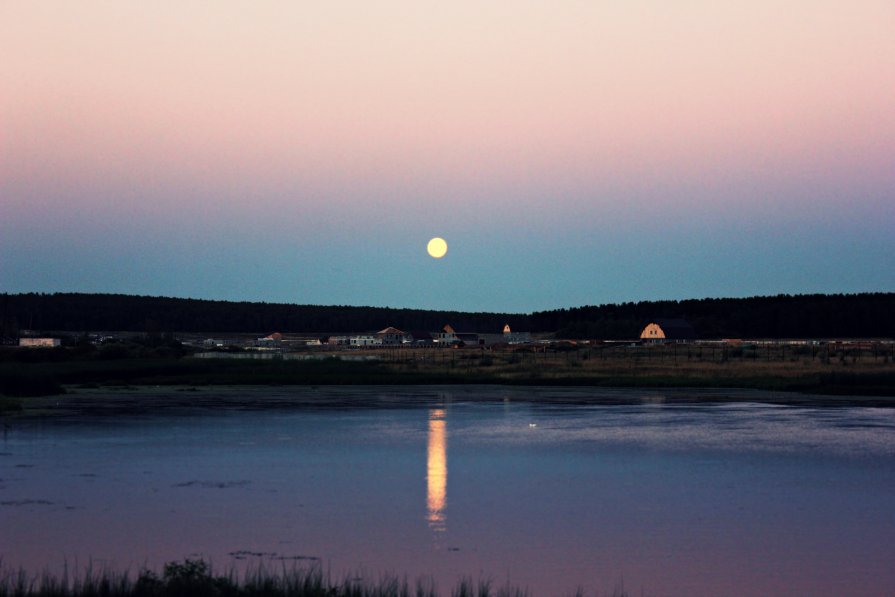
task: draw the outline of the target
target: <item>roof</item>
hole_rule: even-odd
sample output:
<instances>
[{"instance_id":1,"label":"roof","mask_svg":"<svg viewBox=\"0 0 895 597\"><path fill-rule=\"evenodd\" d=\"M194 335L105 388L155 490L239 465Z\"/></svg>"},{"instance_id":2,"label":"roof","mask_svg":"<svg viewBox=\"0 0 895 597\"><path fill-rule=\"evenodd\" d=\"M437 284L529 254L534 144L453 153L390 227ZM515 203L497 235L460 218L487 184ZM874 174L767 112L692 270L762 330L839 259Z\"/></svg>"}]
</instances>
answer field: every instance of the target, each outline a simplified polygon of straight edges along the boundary
<instances>
[{"instance_id":1,"label":"roof","mask_svg":"<svg viewBox=\"0 0 895 597\"><path fill-rule=\"evenodd\" d=\"M376 333L378 334L376 335L398 334L403 336L404 332L394 327L390 326Z\"/></svg>"},{"instance_id":2,"label":"roof","mask_svg":"<svg viewBox=\"0 0 895 597\"><path fill-rule=\"evenodd\" d=\"M408 333L415 340L432 340L432 334L427 331L415 330Z\"/></svg>"},{"instance_id":3,"label":"roof","mask_svg":"<svg viewBox=\"0 0 895 597\"><path fill-rule=\"evenodd\" d=\"M696 339L697 337L695 330L689 322L683 319L677 318L660 318L658 319L653 319L648 323L654 323L660 327L664 333L667 339Z\"/></svg>"}]
</instances>

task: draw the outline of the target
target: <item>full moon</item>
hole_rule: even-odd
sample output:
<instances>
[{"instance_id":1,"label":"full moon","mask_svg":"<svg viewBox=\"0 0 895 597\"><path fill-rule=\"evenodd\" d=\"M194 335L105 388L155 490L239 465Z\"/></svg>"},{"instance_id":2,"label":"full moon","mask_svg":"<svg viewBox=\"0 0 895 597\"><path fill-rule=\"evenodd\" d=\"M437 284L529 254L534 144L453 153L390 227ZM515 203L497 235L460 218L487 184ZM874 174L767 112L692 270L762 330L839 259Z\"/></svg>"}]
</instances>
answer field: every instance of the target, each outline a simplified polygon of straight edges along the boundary
<instances>
[{"instance_id":1,"label":"full moon","mask_svg":"<svg viewBox=\"0 0 895 597\"><path fill-rule=\"evenodd\" d=\"M427 249L429 255L434 258L439 259L443 257L447 252L448 247L446 241L439 237L435 237L428 242Z\"/></svg>"}]
</instances>

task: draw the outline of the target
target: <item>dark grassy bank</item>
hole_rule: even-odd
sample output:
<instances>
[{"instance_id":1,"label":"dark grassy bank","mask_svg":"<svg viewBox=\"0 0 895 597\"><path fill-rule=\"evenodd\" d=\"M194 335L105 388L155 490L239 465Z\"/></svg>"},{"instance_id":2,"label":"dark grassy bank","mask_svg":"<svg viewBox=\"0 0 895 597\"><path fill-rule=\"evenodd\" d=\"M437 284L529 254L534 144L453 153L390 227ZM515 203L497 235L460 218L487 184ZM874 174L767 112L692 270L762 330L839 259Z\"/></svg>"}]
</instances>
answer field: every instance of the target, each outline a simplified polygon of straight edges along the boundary
<instances>
[{"instance_id":1,"label":"dark grassy bank","mask_svg":"<svg viewBox=\"0 0 895 597\"><path fill-rule=\"evenodd\" d=\"M766 369L747 369L734 365L693 367L668 370L645 366L622 369L584 369L546 361L533 364L505 366L483 365L478 361L422 366L414 363L356 362L329 359L302 361L273 360L160 359L125 359L117 361L80 361L22 364L0 363L0 412L20 409L22 398L66 393L66 387L87 388L138 386L289 385L401 385L480 384L617 387L694 388L738 388L838 395L895 396L895 371L813 371L797 372Z\"/></svg>"},{"instance_id":2,"label":"dark grassy bank","mask_svg":"<svg viewBox=\"0 0 895 597\"><path fill-rule=\"evenodd\" d=\"M12 348L0 349L0 408L0 412L16 411L28 397L60 394L72 389L132 386L299 385L406 385L479 384L661 388L739 388L846 396L850 395L895 397L895 362L890 354L873 348L834 351L791 347L723 350L709 347L625 347L621 348L573 347L550 351L500 351L433 349L397 349L309 355L307 360L280 358L208 358L195 358L178 346L115 346L108 348L78 347L26 350ZM370 356L378 360L342 360L359 355Z\"/></svg>"},{"instance_id":3,"label":"dark grassy bank","mask_svg":"<svg viewBox=\"0 0 895 597\"><path fill-rule=\"evenodd\" d=\"M33 577L23 572L0 573L0 597L412 597L437 597L444 594L454 597L522 597L528 594L525 590L507 585L496 587L489 581L462 580L448 593L440 593L432 580L420 579L413 583L404 578L391 575L382 575L376 583L352 578L334 582L317 567L306 569L284 569L276 572L262 569L251 571L241 576L233 572L215 575L204 561L187 560L166 564L162 576L148 570L140 573L136 578L106 570L96 572L88 570L83 577L74 578L45 575ZM617 588L612 597L626 597L624 590ZM584 595L579 589L574 595Z\"/></svg>"},{"instance_id":4,"label":"dark grassy bank","mask_svg":"<svg viewBox=\"0 0 895 597\"><path fill-rule=\"evenodd\" d=\"M376 362L352 362L335 359L325 359L309 361L200 359L190 358L158 358L154 359L126 359L108 362L100 361L79 361L19 364L0 363L0 379L4 380L1 390L8 395L17 396L49 395L64 392L63 384L90 387L142 385L331 385L347 384L358 385L469 383L488 383L488 376L484 373L413 371L398 372L387 364Z\"/></svg>"}]
</instances>

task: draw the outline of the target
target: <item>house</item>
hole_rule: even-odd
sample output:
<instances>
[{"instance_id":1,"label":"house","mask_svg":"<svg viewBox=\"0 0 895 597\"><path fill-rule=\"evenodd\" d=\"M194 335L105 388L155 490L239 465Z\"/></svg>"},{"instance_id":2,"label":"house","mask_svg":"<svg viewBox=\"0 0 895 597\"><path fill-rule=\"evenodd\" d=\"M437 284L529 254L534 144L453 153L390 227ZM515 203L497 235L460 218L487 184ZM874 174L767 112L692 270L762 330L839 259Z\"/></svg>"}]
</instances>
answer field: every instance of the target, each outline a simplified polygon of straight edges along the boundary
<instances>
[{"instance_id":1,"label":"house","mask_svg":"<svg viewBox=\"0 0 895 597\"><path fill-rule=\"evenodd\" d=\"M651 343L685 343L697 338L696 332L690 323L683 319L655 319L646 325L640 335L641 340Z\"/></svg>"},{"instance_id":2,"label":"house","mask_svg":"<svg viewBox=\"0 0 895 597\"><path fill-rule=\"evenodd\" d=\"M439 345L450 346L465 345L463 346L480 345L480 340L479 335L474 333L458 333L449 325L445 325L441 331L435 334L434 342Z\"/></svg>"},{"instance_id":3,"label":"house","mask_svg":"<svg viewBox=\"0 0 895 597\"><path fill-rule=\"evenodd\" d=\"M434 344L434 340L430 332L419 330L415 330L408 333L407 338L412 346L431 346Z\"/></svg>"},{"instance_id":4,"label":"house","mask_svg":"<svg viewBox=\"0 0 895 597\"><path fill-rule=\"evenodd\" d=\"M26 347L37 348L46 347L57 347L61 346L61 339L57 338L39 337L34 338L19 338L19 347Z\"/></svg>"},{"instance_id":5,"label":"house","mask_svg":"<svg viewBox=\"0 0 895 597\"><path fill-rule=\"evenodd\" d=\"M513 332L508 324L506 324L503 329L503 342L510 344L522 344L531 342L531 336L529 332Z\"/></svg>"},{"instance_id":6,"label":"house","mask_svg":"<svg viewBox=\"0 0 895 597\"><path fill-rule=\"evenodd\" d=\"M255 344L256 347L267 348L277 348L281 346L283 341L283 335L277 331L265 337L256 339Z\"/></svg>"},{"instance_id":7,"label":"house","mask_svg":"<svg viewBox=\"0 0 895 597\"><path fill-rule=\"evenodd\" d=\"M372 335L358 335L356 336L351 336L349 340L350 346L355 347L365 347L382 346L382 339Z\"/></svg>"},{"instance_id":8,"label":"house","mask_svg":"<svg viewBox=\"0 0 895 597\"><path fill-rule=\"evenodd\" d=\"M346 346L350 345L350 336L340 336L332 335L327 340L327 344L330 346Z\"/></svg>"},{"instance_id":9,"label":"house","mask_svg":"<svg viewBox=\"0 0 895 597\"><path fill-rule=\"evenodd\" d=\"M455 331L450 325L445 325L442 329L442 331L435 334L434 342L438 344L449 345L455 344L459 341Z\"/></svg>"},{"instance_id":10,"label":"house","mask_svg":"<svg viewBox=\"0 0 895 597\"><path fill-rule=\"evenodd\" d=\"M406 337L405 332L390 326L376 333L376 337L380 339L382 345L389 346L398 346L403 344Z\"/></svg>"},{"instance_id":11,"label":"house","mask_svg":"<svg viewBox=\"0 0 895 597\"><path fill-rule=\"evenodd\" d=\"M476 346L484 343L480 341L479 335L475 333L455 333L456 339L465 346Z\"/></svg>"}]
</instances>

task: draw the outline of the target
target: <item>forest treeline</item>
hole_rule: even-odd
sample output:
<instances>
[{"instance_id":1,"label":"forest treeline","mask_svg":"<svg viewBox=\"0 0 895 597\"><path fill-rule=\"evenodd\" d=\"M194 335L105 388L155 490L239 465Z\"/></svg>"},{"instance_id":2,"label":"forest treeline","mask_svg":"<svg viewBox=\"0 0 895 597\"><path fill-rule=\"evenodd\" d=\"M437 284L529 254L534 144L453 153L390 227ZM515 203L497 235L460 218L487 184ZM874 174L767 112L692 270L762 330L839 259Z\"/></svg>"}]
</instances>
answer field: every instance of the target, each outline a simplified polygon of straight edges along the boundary
<instances>
[{"instance_id":1,"label":"forest treeline","mask_svg":"<svg viewBox=\"0 0 895 597\"><path fill-rule=\"evenodd\" d=\"M125 331L155 333L178 332L215 333L228 332L339 333L362 332L394 326L406 331L417 330L438 331L447 323L458 331L497 333L508 323L514 331L551 332L566 338L611 339L635 338L646 323L655 318L683 318L689 321L701 338L823 338L895 336L895 293L781 295L764 297L696 299L677 301L644 301L517 314L419 310L382 307L327 306L221 301L108 294L59 293L51 294L28 293L24 294L0 294L0 337L16 338L21 330L82 332L93 331Z\"/></svg>"}]
</instances>

